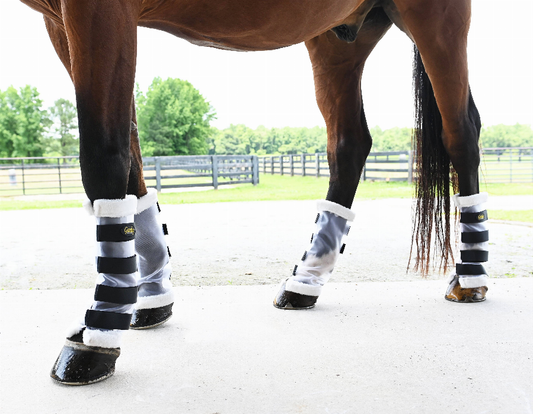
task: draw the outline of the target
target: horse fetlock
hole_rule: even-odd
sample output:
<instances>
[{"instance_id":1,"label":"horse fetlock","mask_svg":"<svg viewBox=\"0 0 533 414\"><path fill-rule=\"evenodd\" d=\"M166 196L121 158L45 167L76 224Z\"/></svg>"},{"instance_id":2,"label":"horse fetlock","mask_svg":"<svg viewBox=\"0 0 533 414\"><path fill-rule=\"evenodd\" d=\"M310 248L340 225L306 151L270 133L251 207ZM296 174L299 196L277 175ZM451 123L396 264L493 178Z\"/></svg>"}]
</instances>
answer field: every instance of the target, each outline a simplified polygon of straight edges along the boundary
<instances>
[{"instance_id":1,"label":"horse fetlock","mask_svg":"<svg viewBox=\"0 0 533 414\"><path fill-rule=\"evenodd\" d=\"M315 222L316 226L315 231L312 235L309 248L305 252L299 264L295 266L292 276L285 281L281 290L306 297L318 297L321 293L323 287L330 278L340 254L344 252L345 245L342 240L348 233L350 228L349 224L354 218L354 214L350 209L330 201L318 201L317 206L318 214ZM279 301L284 295L279 293L277 297ZM291 299L302 301L301 298L295 297Z\"/></svg>"}]
</instances>

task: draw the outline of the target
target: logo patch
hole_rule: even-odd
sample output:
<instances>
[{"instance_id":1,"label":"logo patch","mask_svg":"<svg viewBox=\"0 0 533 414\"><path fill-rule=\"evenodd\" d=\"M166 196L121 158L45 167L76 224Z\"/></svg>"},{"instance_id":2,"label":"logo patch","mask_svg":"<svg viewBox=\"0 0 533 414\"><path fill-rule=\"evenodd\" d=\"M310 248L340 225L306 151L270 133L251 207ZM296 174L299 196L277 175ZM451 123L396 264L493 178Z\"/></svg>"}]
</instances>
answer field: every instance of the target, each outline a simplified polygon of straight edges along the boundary
<instances>
[{"instance_id":1,"label":"logo patch","mask_svg":"<svg viewBox=\"0 0 533 414\"><path fill-rule=\"evenodd\" d=\"M485 219L485 215L482 213L480 214L479 214L477 218L479 219L477 220L481 220Z\"/></svg>"},{"instance_id":2,"label":"logo patch","mask_svg":"<svg viewBox=\"0 0 533 414\"><path fill-rule=\"evenodd\" d=\"M134 236L135 234L135 227L133 226L126 226L122 228L122 233L125 235L130 236Z\"/></svg>"}]
</instances>

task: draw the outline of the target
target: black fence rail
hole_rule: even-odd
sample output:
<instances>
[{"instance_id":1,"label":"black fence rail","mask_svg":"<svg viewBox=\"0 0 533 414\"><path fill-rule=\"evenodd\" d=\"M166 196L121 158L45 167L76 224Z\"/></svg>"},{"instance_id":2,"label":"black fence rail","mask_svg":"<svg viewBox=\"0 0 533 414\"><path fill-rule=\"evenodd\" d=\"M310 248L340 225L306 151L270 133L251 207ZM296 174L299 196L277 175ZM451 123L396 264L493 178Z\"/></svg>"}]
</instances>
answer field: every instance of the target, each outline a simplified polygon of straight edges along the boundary
<instances>
[{"instance_id":1,"label":"black fence rail","mask_svg":"<svg viewBox=\"0 0 533 414\"><path fill-rule=\"evenodd\" d=\"M318 153L314 154L305 154L266 156L259 158L259 163L262 173L267 174L275 174L295 176L308 176L325 177L329 176L329 169L327 161L327 154L323 153ZM372 152L367 159L363 172L362 179L367 180L402 181L407 181L411 182L413 178L413 165L411 151L398 151L394 152Z\"/></svg>"},{"instance_id":2,"label":"black fence rail","mask_svg":"<svg viewBox=\"0 0 533 414\"><path fill-rule=\"evenodd\" d=\"M195 187L212 187L217 188L222 185L226 185L250 183L256 185L259 181L258 161L256 156L193 156L149 157L143 158L143 167L147 186L155 188L159 191L165 189ZM29 157L25 158L0 158L0 196L38 195L80 193L84 192L82 183L78 157Z\"/></svg>"}]
</instances>

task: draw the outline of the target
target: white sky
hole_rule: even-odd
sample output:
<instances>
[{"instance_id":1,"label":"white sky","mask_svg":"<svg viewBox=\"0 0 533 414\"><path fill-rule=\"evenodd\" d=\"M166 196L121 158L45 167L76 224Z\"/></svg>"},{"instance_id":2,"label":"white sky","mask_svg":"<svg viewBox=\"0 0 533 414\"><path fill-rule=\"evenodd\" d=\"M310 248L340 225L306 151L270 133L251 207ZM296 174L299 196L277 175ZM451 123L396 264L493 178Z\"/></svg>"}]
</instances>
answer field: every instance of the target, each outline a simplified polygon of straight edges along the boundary
<instances>
[{"instance_id":1,"label":"white sky","mask_svg":"<svg viewBox=\"0 0 533 414\"><path fill-rule=\"evenodd\" d=\"M155 76L180 78L190 81L214 107L219 118L212 124L220 129L240 122L252 128L262 125L270 127L325 125L316 105L311 68L306 49L302 44L272 52L238 53L198 47L163 32L139 28L137 78L142 90L146 91ZM533 26L533 0L473 0L473 16L469 42L470 83L484 125L523 123L533 125ZM10 84L18 88L27 84L37 87L46 106L51 106L56 99L65 98L74 102L74 92L68 76L50 44L41 16L16 0L0 0L0 89L5 90ZM411 88L411 42L394 26L378 45L367 62L363 79L363 96L369 126L379 125L383 128L411 126L413 107Z\"/></svg>"}]
</instances>

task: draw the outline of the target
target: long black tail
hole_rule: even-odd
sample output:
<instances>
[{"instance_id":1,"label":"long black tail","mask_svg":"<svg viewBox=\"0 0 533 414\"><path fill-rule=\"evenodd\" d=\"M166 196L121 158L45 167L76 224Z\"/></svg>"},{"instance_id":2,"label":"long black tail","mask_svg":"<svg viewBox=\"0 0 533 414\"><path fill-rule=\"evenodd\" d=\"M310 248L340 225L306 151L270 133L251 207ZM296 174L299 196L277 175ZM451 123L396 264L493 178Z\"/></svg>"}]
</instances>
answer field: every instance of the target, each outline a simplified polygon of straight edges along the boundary
<instances>
[{"instance_id":1,"label":"long black tail","mask_svg":"<svg viewBox=\"0 0 533 414\"><path fill-rule=\"evenodd\" d=\"M415 45L413 69L413 83L415 98L415 128L413 132L413 147L416 151L414 158L417 170L416 189L416 207L414 212L413 231L409 267L414 255L415 257L413 269L427 275L433 255L434 264L439 263L439 268L445 271L453 257L450 235L450 184L453 183L453 190L457 189L456 175L451 171L451 163L442 141L442 119L439 111L430 80L425 70L419 51ZM416 256L412 253L416 247Z\"/></svg>"}]
</instances>

